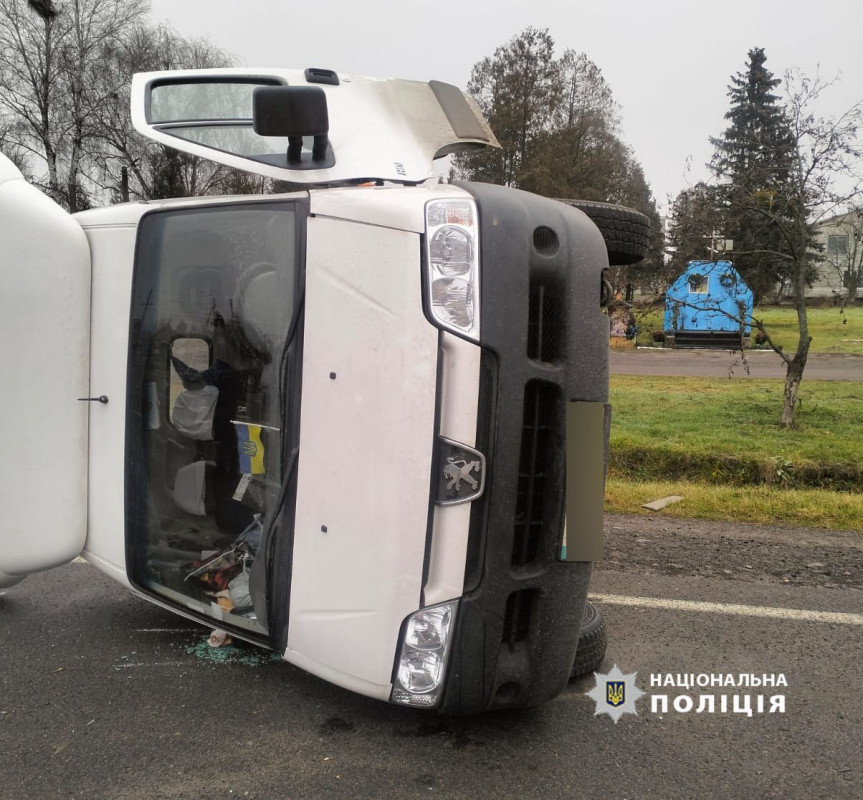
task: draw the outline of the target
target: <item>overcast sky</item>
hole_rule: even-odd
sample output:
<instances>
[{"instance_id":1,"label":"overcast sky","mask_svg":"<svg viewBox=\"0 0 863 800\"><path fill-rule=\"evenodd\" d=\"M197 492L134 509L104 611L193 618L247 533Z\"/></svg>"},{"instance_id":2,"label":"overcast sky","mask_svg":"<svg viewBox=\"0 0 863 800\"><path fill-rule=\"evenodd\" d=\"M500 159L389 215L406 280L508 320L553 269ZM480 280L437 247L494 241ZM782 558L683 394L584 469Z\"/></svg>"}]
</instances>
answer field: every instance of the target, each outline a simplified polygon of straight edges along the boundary
<instances>
[{"instance_id":1,"label":"overcast sky","mask_svg":"<svg viewBox=\"0 0 863 800\"><path fill-rule=\"evenodd\" d=\"M601 70L622 110L623 138L633 148L660 205L687 185L707 176L704 165L713 153L707 137L721 134L728 105L727 88L731 76L744 68L750 47L765 48L768 68L780 78L789 67L831 78L841 73L840 83L826 94L821 114L838 114L863 98L863 2L859 0L735 0L707 4L699 0L467 0L461 2L329 0L152 0L152 18L167 21L184 36L204 36L235 55L239 66L304 68L322 67L359 75L445 81L465 88L473 65L528 26L548 29L560 53L568 48L585 53Z\"/></svg>"}]
</instances>

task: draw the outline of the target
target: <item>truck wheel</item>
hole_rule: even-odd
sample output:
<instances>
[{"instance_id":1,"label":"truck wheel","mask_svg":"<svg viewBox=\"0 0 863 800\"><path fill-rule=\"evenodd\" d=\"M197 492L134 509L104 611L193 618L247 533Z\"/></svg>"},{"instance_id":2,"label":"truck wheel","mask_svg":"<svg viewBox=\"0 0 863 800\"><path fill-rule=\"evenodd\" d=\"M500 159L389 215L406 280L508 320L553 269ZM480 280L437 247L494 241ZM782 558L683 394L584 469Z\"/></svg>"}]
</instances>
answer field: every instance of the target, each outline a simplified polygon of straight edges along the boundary
<instances>
[{"instance_id":1,"label":"truck wheel","mask_svg":"<svg viewBox=\"0 0 863 800\"><path fill-rule=\"evenodd\" d=\"M650 223L648 217L640 212L623 206L607 203L567 199L560 199L561 202L579 209L586 214L601 232L605 241L610 266L622 266L636 263L646 258L650 240Z\"/></svg>"},{"instance_id":2,"label":"truck wheel","mask_svg":"<svg viewBox=\"0 0 863 800\"><path fill-rule=\"evenodd\" d=\"M607 633L602 615L598 608L588 601L585 605L583 619L576 653L571 673L571 679L594 671L598 668L604 657L607 644Z\"/></svg>"}]
</instances>

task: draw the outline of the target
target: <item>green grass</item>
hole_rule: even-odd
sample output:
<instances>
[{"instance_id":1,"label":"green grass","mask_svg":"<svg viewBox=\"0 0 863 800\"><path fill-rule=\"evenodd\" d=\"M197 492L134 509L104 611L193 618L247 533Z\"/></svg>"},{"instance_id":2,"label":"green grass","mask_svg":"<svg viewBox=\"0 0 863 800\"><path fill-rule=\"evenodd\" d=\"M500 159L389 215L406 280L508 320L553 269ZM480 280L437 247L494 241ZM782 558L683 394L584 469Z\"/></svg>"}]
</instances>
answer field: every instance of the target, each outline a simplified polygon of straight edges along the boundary
<instances>
[{"instance_id":1,"label":"green grass","mask_svg":"<svg viewBox=\"0 0 863 800\"><path fill-rule=\"evenodd\" d=\"M810 352L863 355L863 306L856 306L840 311L838 307L821 307L808 309L807 316L810 334L813 338ZM754 317L763 320L772 338L786 350L794 351L797 341L797 327L796 312L790 307L769 306L755 309ZM652 345L650 333L663 329L663 309L652 308L635 311L639 331L638 340L639 345Z\"/></svg>"},{"instance_id":2,"label":"green grass","mask_svg":"<svg viewBox=\"0 0 863 800\"><path fill-rule=\"evenodd\" d=\"M612 418L606 511L620 513L652 513L641 509L643 503L677 493L686 499L661 511L662 515L771 524L783 524L863 531L863 382L803 381L797 429L787 431L778 425L783 389L782 380L731 381L726 378L694 378L611 375L610 384Z\"/></svg>"},{"instance_id":3,"label":"green grass","mask_svg":"<svg viewBox=\"0 0 863 800\"><path fill-rule=\"evenodd\" d=\"M809 333L812 337L811 352L849 354L863 355L863 307L855 306L842 311L837 307L831 307L808 309L807 316ZM763 321L771 337L786 350L793 351L797 342L797 325L796 314L793 309L781 307L766 307L755 311L754 317Z\"/></svg>"},{"instance_id":4,"label":"green grass","mask_svg":"<svg viewBox=\"0 0 863 800\"><path fill-rule=\"evenodd\" d=\"M671 516L863 530L863 382L804 381L798 429L788 431L777 425L782 397L782 380L731 381L723 378L690 378L627 376L614 375L610 383L612 418L606 510L619 513L645 513L640 504L677 493L687 499L660 512Z\"/></svg>"},{"instance_id":5,"label":"green grass","mask_svg":"<svg viewBox=\"0 0 863 800\"><path fill-rule=\"evenodd\" d=\"M744 485L756 483L785 484L802 488L863 488L863 382L805 381L802 386L797 429L788 431L778 425L783 389L782 380L731 381L723 378L688 378L625 376L611 377L610 395L613 409L611 440L611 468L614 474L645 480L687 476L706 482Z\"/></svg>"},{"instance_id":6,"label":"green grass","mask_svg":"<svg viewBox=\"0 0 863 800\"><path fill-rule=\"evenodd\" d=\"M794 490L757 486L742 487L714 486L684 482L635 482L610 478L607 484L605 510L610 513L650 515L657 514L640 507L644 503L672 495L684 496L683 502L668 506L660 512L664 516L766 524L824 528L834 530L853 530L863 532L863 498L862 494L819 490Z\"/></svg>"}]
</instances>

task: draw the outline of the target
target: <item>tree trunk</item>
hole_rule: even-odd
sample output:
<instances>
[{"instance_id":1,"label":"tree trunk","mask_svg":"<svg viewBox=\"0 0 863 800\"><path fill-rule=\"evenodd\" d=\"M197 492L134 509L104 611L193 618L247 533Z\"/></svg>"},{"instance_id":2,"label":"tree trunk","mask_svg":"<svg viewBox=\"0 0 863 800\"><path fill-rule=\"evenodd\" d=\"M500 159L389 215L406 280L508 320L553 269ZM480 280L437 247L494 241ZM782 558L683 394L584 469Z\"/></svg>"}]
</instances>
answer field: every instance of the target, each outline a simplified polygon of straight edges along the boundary
<instances>
[{"instance_id":1,"label":"tree trunk","mask_svg":"<svg viewBox=\"0 0 863 800\"><path fill-rule=\"evenodd\" d=\"M808 322L805 292L806 286L804 277L806 262L801 259L795 267L792 277L792 285L795 305L798 321L798 341L796 351L792 359L787 363L782 412L780 418L780 425L785 428L792 428L796 426L796 409L799 387L802 380L811 342L811 338L808 333Z\"/></svg>"},{"instance_id":2,"label":"tree trunk","mask_svg":"<svg viewBox=\"0 0 863 800\"><path fill-rule=\"evenodd\" d=\"M79 192L78 181L81 159L82 142L81 141L82 137L77 133L73 138L70 155L70 160L67 184L68 198L68 208L70 213L75 213L79 211L78 194ZM75 125L80 128L80 123Z\"/></svg>"},{"instance_id":3,"label":"tree trunk","mask_svg":"<svg viewBox=\"0 0 863 800\"><path fill-rule=\"evenodd\" d=\"M75 175L73 172L70 176L67 186L68 204L68 209L70 214L74 214L79 210L78 205L78 189Z\"/></svg>"},{"instance_id":4,"label":"tree trunk","mask_svg":"<svg viewBox=\"0 0 863 800\"><path fill-rule=\"evenodd\" d=\"M59 203L62 202L62 193L60 189L60 184L57 161L57 155L46 136L44 143L45 157L48 170L49 188L49 194L54 201Z\"/></svg>"},{"instance_id":5,"label":"tree trunk","mask_svg":"<svg viewBox=\"0 0 863 800\"><path fill-rule=\"evenodd\" d=\"M808 341L801 356L800 350L787 365L783 399L783 406L780 418L780 425L785 428L791 428L796 427L796 408L800 383L802 379L809 347Z\"/></svg>"}]
</instances>

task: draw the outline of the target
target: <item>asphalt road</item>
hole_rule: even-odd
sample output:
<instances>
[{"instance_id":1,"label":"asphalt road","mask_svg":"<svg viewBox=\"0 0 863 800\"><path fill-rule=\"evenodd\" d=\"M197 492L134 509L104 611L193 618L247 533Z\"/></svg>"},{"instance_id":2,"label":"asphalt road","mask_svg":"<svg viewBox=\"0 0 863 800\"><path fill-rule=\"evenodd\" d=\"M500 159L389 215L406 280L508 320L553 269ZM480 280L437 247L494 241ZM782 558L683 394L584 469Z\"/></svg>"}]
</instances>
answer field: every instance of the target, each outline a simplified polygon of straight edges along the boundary
<instances>
[{"instance_id":1,"label":"asphalt road","mask_svg":"<svg viewBox=\"0 0 863 800\"><path fill-rule=\"evenodd\" d=\"M771 351L747 351L745 356L725 350L640 348L636 349L612 349L610 355L610 369L613 374L749 378L785 378L785 366L781 358ZM863 356L822 354L810 354L804 373L804 380L836 380L863 381Z\"/></svg>"},{"instance_id":2,"label":"asphalt road","mask_svg":"<svg viewBox=\"0 0 863 800\"><path fill-rule=\"evenodd\" d=\"M89 566L78 562L32 577L0 594L2 669L0 676L0 796L5 800L56 798L398 798L435 797L458 798L863 798L863 697L863 626L847 622L863 619L863 536L653 518L609 517L607 524L607 558L595 571L592 586L609 623L610 641L604 671L616 664L648 693L650 673L784 673L786 700L785 714L651 713L648 696L638 700L638 716L594 717L593 677L575 680L558 699L530 711L456 720L396 707L350 694L247 646L212 652L204 643L207 631L131 595ZM779 620L764 609L793 608L798 616ZM818 621L809 611L851 615ZM719 604L674 608L674 600ZM733 609L752 605L747 615Z\"/></svg>"}]
</instances>

